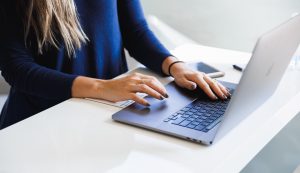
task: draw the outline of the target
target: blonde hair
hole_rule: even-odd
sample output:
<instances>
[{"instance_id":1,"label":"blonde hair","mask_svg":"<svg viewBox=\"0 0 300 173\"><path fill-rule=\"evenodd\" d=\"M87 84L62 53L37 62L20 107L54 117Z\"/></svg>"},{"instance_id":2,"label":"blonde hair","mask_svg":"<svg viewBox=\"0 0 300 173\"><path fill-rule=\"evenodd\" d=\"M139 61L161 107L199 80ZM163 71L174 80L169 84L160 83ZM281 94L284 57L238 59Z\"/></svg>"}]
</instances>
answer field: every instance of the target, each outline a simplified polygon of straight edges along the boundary
<instances>
[{"instance_id":1,"label":"blonde hair","mask_svg":"<svg viewBox=\"0 0 300 173\"><path fill-rule=\"evenodd\" d=\"M68 55L69 57L74 55L76 49L81 49L82 43L86 43L88 39L86 35L80 25L76 7L74 1L75 0L28 0L25 13L25 42L27 39L30 31L33 30L35 34L37 41L38 51L41 55L43 53L43 49L51 45L59 49L59 43L57 37L58 36L62 39Z\"/></svg>"}]
</instances>

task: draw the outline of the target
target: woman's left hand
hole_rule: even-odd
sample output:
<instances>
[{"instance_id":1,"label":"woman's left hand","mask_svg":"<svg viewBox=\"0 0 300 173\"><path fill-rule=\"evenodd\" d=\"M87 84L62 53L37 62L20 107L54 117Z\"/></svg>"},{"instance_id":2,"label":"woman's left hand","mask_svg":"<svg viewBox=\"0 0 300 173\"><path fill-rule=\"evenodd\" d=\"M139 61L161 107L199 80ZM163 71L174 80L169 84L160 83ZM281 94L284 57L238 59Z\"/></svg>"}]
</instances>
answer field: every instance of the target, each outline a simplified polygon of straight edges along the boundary
<instances>
[{"instance_id":1,"label":"woman's left hand","mask_svg":"<svg viewBox=\"0 0 300 173\"><path fill-rule=\"evenodd\" d=\"M222 99L226 99L230 97L231 95L227 89L226 87L225 87L216 80L211 78L204 73L194 70L190 69L185 63L177 63L173 65L172 66L170 70L171 75L174 77L176 84L184 88L186 88L190 90L194 90L198 87L197 86L203 90L212 100L217 100L218 98Z\"/></svg>"}]
</instances>

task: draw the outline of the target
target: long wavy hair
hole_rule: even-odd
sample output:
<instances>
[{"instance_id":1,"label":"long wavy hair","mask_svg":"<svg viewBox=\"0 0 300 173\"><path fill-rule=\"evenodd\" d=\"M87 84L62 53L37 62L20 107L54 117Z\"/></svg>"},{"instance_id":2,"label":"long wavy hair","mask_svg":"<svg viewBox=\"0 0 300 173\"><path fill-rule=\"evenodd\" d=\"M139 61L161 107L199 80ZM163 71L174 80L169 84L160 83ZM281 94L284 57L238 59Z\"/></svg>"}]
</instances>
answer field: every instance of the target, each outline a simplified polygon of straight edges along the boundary
<instances>
[{"instance_id":1,"label":"long wavy hair","mask_svg":"<svg viewBox=\"0 0 300 173\"><path fill-rule=\"evenodd\" d=\"M57 37L60 37L60 40L62 40L66 49L68 56L74 55L76 49L80 49L83 43L89 40L80 25L77 11L76 6L73 0L27 0L25 7L25 14L24 18L25 30L25 42L28 38L29 33L33 31L34 34L37 40L38 51L41 55L44 49L50 45L59 48L60 44Z\"/></svg>"}]
</instances>

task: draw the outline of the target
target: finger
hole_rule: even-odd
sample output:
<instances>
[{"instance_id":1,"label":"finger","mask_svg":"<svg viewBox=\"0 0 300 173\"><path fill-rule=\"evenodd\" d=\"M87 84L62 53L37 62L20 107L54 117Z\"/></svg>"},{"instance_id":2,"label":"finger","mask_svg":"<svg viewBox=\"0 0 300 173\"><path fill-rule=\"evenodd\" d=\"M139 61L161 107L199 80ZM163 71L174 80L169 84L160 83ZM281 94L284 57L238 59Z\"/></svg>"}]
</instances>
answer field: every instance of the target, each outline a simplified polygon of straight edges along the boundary
<instances>
[{"instance_id":1,"label":"finger","mask_svg":"<svg viewBox=\"0 0 300 173\"><path fill-rule=\"evenodd\" d=\"M218 97L223 99L227 99L227 96L225 94L227 93L223 93L223 92L217 83L217 81L212 79L209 77L205 75L203 78L209 85L210 87L214 92L215 93L216 93Z\"/></svg>"},{"instance_id":2,"label":"finger","mask_svg":"<svg viewBox=\"0 0 300 173\"><path fill-rule=\"evenodd\" d=\"M144 83L159 93L166 98L168 98L169 97L165 88L160 82L154 79L144 79L144 81L143 79Z\"/></svg>"},{"instance_id":3,"label":"finger","mask_svg":"<svg viewBox=\"0 0 300 173\"><path fill-rule=\"evenodd\" d=\"M138 96L137 94L133 93L130 95L130 99L136 102L137 103L141 104L145 106L150 106L149 102L145 100L145 99Z\"/></svg>"},{"instance_id":4,"label":"finger","mask_svg":"<svg viewBox=\"0 0 300 173\"><path fill-rule=\"evenodd\" d=\"M197 84L208 96L209 97L213 100L217 100L218 98L213 92L210 87L208 83L203 79L203 76L198 74L199 75L195 75L189 76L189 80L191 80L197 83Z\"/></svg>"},{"instance_id":5,"label":"finger","mask_svg":"<svg viewBox=\"0 0 300 173\"><path fill-rule=\"evenodd\" d=\"M165 88L162 84L162 83L158 81L155 77L149 76L144 76L142 80L142 82L150 87L161 94L163 96L166 98L168 98L169 97Z\"/></svg>"},{"instance_id":6,"label":"finger","mask_svg":"<svg viewBox=\"0 0 300 173\"><path fill-rule=\"evenodd\" d=\"M135 72L129 75L132 76L141 77L143 75L140 73Z\"/></svg>"},{"instance_id":7,"label":"finger","mask_svg":"<svg viewBox=\"0 0 300 173\"><path fill-rule=\"evenodd\" d=\"M195 90L197 88L197 84L194 82L188 80L184 78L179 79L175 80L178 85L183 88L185 88L191 90Z\"/></svg>"},{"instance_id":8,"label":"finger","mask_svg":"<svg viewBox=\"0 0 300 173\"><path fill-rule=\"evenodd\" d=\"M136 75L140 77L142 79L147 79L156 78L152 76L139 73L136 73Z\"/></svg>"},{"instance_id":9,"label":"finger","mask_svg":"<svg viewBox=\"0 0 300 173\"><path fill-rule=\"evenodd\" d=\"M145 84L138 84L140 85L136 85L134 90L132 91L136 92L140 92L148 94L148 95L160 100L163 100L164 99L161 94L156 91L147 85Z\"/></svg>"},{"instance_id":10,"label":"finger","mask_svg":"<svg viewBox=\"0 0 300 173\"><path fill-rule=\"evenodd\" d=\"M231 97L231 95L228 89L220 83L218 81L217 83L222 91L222 92L227 94L224 94L228 97Z\"/></svg>"}]
</instances>

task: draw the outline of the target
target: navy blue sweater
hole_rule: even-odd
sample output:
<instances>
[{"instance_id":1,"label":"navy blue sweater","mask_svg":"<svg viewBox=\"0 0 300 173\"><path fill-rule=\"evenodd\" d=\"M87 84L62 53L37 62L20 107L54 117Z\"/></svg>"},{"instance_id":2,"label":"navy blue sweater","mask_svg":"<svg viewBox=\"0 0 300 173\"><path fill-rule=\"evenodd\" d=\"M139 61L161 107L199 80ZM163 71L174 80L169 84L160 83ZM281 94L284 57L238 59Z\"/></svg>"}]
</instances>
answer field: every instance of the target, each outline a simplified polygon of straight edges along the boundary
<instances>
[{"instance_id":1,"label":"navy blue sweater","mask_svg":"<svg viewBox=\"0 0 300 173\"><path fill-rule=\"evenodd\" d=\"M63 44L61 44L59 49L51 47L44 51L42 55L38 54L35 35L31 33L29 37L29 41L25 46L24 39L24 27L21 16L24 15L21 9L17 9L15 0L1 0L0 13L1 28L0 47L0 69L4 78L11 86L11 88L8 99L1 113L0 129L8 126L16 122L24 119L63 101L71 97L71 89L73 80L79 75L103 79L110 79L127 71L127 66L124 55L124 48L126 48L132 56L140 62L156 72L161 73L161 64L170 54L162 45L149 29L145 20L139 0L75 0L82 28L89 38L89 42L80 49L76 51L75 57L68 57Z\"/></svg>"}]
</instances>

